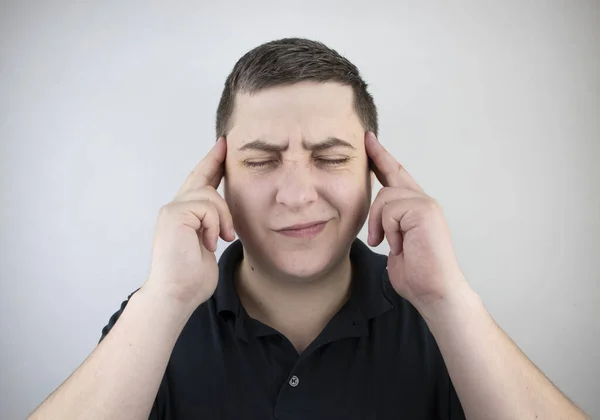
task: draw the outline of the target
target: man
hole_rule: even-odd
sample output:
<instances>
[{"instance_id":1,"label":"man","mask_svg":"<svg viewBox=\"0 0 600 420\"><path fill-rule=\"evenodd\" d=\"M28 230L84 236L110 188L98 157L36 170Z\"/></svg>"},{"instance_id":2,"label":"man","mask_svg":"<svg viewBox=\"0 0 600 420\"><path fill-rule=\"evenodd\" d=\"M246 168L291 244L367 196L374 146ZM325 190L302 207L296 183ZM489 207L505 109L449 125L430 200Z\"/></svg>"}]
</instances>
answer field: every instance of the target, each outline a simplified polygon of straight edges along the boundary
<instances>
[{"instance_id":1,"label":"man","mask_svg":"<svg viewBox=\"0 0 600 420\"><path fill-rule=\"evenodd\" d=\"M454 254L449 231L440 208L378 141L376 107L355 65L322 44L304 39L285 39L261 45L240 59L227 79L217 114L217 143L193 171L172 202L162 208L156 226L150 277L110 320L100 343L87 360L38 408L31 418L178 419L428 419L586 418L528 359L494 322L465 279ZM373 253L356 236L368 217L369 245L376 246L386 238L392 251L387 258ZM218 238L233 242L236 232L239 237L225 252L217 265L214 254ZM371 205L371 190L375 175L384 187ZM224 199L215 191L224 177Z\"/></svg>"}]
</instances>

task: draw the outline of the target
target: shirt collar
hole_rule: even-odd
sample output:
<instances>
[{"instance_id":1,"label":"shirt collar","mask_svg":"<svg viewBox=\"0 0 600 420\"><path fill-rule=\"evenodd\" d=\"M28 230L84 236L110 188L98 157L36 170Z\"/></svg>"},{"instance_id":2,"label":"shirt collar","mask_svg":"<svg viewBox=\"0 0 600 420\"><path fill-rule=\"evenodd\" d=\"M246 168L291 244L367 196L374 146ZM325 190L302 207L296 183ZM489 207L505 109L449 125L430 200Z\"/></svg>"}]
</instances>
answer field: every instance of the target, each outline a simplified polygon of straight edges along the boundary
<instances>
[{"instance_id":1,"label":"shirt collar","mask_svg":"<svg viewBox=\"0 0 600 420\"><path fill-rule=\"evenodd\" d=\"M348 304L340 311L351 311L362 333L367 334L366 321L382 314L393 307L384 292L385 282L389 282L386 269L387 257L373 252L361 241L357 237L351 245L350 254L353 270L352 290ZM215 301L217 312L221 315L228 314L236 318L236 331L243 336L247 336L244 325L248 323L248 318L241 304L234 284L235 272L243 257L243 246L239 239L226 248L219 260L219 281L213 297Z\"/></svg>"},{"instance_id":2,"label":"shirt collar","mask_svg":"<svg viewBox=\"0 0 600 420\"><path fill-rule=\"evenodd\" d=\"M379 316L388 310L393 306L386 296L385 291L385 283L389 283L389 279L387 275L387 257L383 255L373 252L368 246L358 239L355 239L352 244L350 252L350 257L353 269L353 276L352 291L350 299L356 303L366 320Z\"/></svg>"},{"instance_id":3,"label":"shirt collar","mask_svg":"<svg viewBox=\"0 0 600 420\"><path fill-rule=\"evenodd\" d=\"M213 296L215 300L216 308L218 313L229 312L236 316L241 306L234 283L235 273L239 264L243 258L243 247L240 240L236 240L225 249L220 258L218 263L219 271L219 276L217 288Z\"/></svg>"}]
</instances>

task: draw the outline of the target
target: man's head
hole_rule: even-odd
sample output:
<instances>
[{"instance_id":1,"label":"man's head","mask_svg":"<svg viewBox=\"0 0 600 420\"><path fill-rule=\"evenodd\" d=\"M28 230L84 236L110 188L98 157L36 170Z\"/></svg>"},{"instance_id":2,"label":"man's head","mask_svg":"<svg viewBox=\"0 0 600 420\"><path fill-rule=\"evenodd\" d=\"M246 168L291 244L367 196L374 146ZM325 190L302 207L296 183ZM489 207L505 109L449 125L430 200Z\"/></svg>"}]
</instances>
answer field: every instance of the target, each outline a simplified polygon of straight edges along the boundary
<instances>
[{"instance_id":1,"label":"man's head","mask_svg":"<svg viewBox=\"0 0 600 420\"><path fill-rule=\"evenodd\" d=\"M294 38L270 42L253 49L240 59L227 79L217 114L217 136L227 137L225 197L233 217L235 227L247 253L264 269L299 278L319 276L331 269L346 256L351 243L366 220L371 198L371 184L364 142L365 131L377 131L377 112L371 96L356 67L333 50L318 42ZM327 222L307 230L288 229L316 222Z\"/></svg>"}]
</instances>

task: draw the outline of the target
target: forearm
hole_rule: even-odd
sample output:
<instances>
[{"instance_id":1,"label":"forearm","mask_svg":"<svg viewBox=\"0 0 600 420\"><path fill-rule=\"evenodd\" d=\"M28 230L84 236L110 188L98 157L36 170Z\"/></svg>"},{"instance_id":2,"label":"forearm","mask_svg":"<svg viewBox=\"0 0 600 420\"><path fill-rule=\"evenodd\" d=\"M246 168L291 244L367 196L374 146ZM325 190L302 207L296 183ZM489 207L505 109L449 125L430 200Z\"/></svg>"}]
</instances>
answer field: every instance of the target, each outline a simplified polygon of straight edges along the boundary
<instances>
[{"instance_id":1,"label":"forearm","mask_svg":"<svg viewBox=\"0 0 600 420\"><path fill-rule=\"evenodd\" d=\"M31 419L85 418L90 419L147 419L171 354L176 341L191 312L183 310L177 304L147 293L142 289L133 295L118 321L110 332L79 368L31 415Z\"/></svg>"},{"instance_id":2,"label":"forearm","mask_svg":"<svg viewBox=\"0 0 600 420\"><path fill-rule=\"evenodd\" d=\"M476 294L468 287L448 300L439 302L422 312L437 342L466 415L470 419L586 419L585 414L569 401L521 351L493 320Z\"/></svg>"}]
</instances>

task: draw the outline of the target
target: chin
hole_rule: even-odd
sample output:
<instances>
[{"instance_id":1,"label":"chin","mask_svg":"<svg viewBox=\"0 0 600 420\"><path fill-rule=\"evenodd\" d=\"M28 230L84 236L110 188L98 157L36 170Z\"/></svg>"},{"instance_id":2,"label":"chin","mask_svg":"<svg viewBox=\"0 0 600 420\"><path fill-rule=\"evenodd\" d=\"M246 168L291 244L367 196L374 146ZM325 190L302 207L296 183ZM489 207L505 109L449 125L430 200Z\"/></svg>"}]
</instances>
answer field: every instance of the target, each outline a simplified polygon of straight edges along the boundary
<instances>
[{"instance_id":1,"label":"chin","mask_svg":"<svg viewBox=\"0 0 600 420\"><path fill-rule=\"evenodd\" d=\"M272 230L253 230L250 225L238 226L236 230L246 252L250 254L257 264L263 265L266 269L290 280L305 281L312 279L317 279L332 270L347 257L350 246L359 230L358 224L340 225L338 220L332 220L322 231L315 236L303 237L291 237Z\"/></svg>"},{"instance_id":2,"label":"chin","mask_svg":"<svg viewBox=\"0 0 600 420\"><path fill-rule=\"evenodd\" d=\"M272 263L277 271L291 278L304 279L308 279L318 277L330 270L335 263L336 255L325 253L318 249L316 250L279 251L272 255Z\"/></svg>"},{"instance_id":3,"label":"chin","mask_svg":"<svg viewBox=\"0 0 600 420\"><path fill-rule=\"evenodd\" d=\"M330 234L323 237L317 238L310 240L297 240L286 238L279 238L276 240L267 242L269 249L265 249L265 253L264 257L268 259L274 270L291 279L306 280L320 277L337 266L347 253L348 243L341 243L338 236Z\"/></svg>"},{"instance_id":4,"label":"chin","mask_svg":"<svg viewBox=\"0 0 600 420\"><path fill-rule=\"evenodd\" d=\"M262 238L258 241L249 238L254 238L258 236L238 234L245 249L253 258L256 262L270 268L273 272L277 272L291 280L301 281L319 277L333 268L345 253L344 246L333 237L327 238L317 238L310 240L299 240L278 237Z\"/></svg>"}]
</instances>

